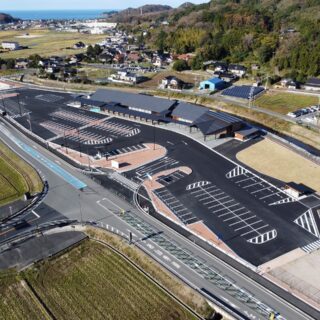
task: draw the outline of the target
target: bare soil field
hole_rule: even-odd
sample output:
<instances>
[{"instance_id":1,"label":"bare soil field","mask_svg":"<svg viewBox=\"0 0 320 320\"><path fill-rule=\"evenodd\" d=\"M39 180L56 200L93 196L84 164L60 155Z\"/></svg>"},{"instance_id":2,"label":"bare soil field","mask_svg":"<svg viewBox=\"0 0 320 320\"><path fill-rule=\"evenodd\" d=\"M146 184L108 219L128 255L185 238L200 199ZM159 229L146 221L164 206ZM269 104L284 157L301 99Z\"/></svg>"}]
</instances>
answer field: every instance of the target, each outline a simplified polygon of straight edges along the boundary
<instances>
[{"instance_id":1,"label":"bare soil field","mask_svg":"<svg viewBox=\"0 0 320 320\"><path fill-rule=\"evenodd\" d=\"M264 140L253 145L248 148L243 150L237 154L238 160L261 173L286 182L291 182L302 183L320 193L320 166L308 160L294 152L268 139L264 139Z\"/></svg>"}]
</instances>

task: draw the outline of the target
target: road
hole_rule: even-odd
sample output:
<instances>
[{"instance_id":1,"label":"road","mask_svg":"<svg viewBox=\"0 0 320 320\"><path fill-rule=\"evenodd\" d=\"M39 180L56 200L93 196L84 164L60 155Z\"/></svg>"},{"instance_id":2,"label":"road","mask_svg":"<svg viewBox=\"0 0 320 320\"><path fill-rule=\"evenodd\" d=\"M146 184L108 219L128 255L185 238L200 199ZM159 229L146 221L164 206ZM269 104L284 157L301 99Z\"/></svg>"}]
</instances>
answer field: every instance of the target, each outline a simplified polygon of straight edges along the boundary
<instances>
[{"instance_id":1,"label":"road","mask_svg":"<svg viewBox=\"0 0 320 320\"><path fill-rule=\"evenodd\" d=\"M206 265L211 267L220 272L228 279L266 305L272 309L280 312L285 319L313 319L305 314L238 271L228 265L213 255L205 251L155 219L143 213L133 206L94 182L88 177L50 153L45 149L31 141L15 130L5 124L1 124L0 137L13 149L40 170L46 178L49 184L49 192L43 203L30 216L26 217L28 225L22 229L8 228L2 231L1 240L25 230L35 225L64 218L93 221L116 228L125 233L132 231L136 244L143 247L152 257L168 269L195 287L204 289L219 297L235 311L245 315L249 319L265 319L265 318L249 305L237 299L230 293L204 278L200 271L185 263L160 245L152 235L146 238L143 229L144 224L150 226L160 234L174 243L178 247ZM12 139L18 139L39 152L44 158L56 163L66 171L87 185L83 192L77 189L48 167L41 160L33 158L16 144ZM141 223L136 224L135 228L118 215L123 209L132 216L138 218Z\"/></svg>"}]
</instances>

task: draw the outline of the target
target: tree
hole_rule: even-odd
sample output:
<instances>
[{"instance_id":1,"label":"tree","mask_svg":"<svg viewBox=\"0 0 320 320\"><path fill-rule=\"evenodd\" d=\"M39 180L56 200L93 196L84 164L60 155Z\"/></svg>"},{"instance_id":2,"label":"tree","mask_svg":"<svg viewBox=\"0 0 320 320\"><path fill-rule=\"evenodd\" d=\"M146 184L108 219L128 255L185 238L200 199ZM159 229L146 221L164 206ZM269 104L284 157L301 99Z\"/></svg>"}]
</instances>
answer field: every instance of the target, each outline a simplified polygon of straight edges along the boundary
<instances>
[{"instance_id":1,"label":"tree","mask_svg":"<svg viewBox=\"0 0 320 320\"><path fill-rule=\"evenodd\" d=\"M168 37L167 33L163 30L161 30L157 37L156 41L155 42L156 46L158 51L162 53L167 48L166 43L167 37Z\"/></svg>"},{"instance_id":2,"label":"tree","mask_svg":"<svg viewBox=\"0 0 320 320\"><path fill-rule=\"evenodd\" d=\"M264 64L265 63L269 61L272 58L273 54L273 48L269 46L266 45L262 45L258 50L258 56L260 63Z\"/></svg>"},{"instance_id":3,"label":"tree","mask_svg":"<svg viewBox=\"0 0 320 320\"><path fill-rule=\"evenodd\" d=\"M42 59L40 55L36 54L29 56L28 61L29 59L29 63L28 63L30 68L37 68L39 65L39 63Z\"/></svg>"},{"instance_id":4,"label":"tree","mask_svg":"<svg viewBox=\"0 0 320 320\"><path fill-rule=\"evenodd\" d=\"M184 60L178 60L174 62L173 66L173 70L180 72L186 70L190 69L189 68L189 67L186 61Z\"/></svg>"},{"instance_id":5,"label":"tree","mask_svg":"<svg viewBox=\"0 0 320 320\"><path fill-rule=\"evenodd\" d=\"M199 70L203 68L203 62L204 62L203 58L201 54L198 54L191 60L190 65L191 69L194 70Z\"/></svg>"}]
</instances>

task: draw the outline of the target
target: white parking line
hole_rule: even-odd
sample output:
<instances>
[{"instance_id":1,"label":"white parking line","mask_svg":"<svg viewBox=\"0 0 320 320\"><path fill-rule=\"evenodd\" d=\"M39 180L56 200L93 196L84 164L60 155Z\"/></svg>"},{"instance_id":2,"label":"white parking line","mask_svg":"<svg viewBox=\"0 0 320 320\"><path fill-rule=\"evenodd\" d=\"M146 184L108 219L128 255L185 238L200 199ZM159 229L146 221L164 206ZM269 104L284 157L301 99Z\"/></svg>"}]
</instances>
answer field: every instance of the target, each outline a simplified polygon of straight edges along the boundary
<instances>
[{"instance_id":1,"label":"white parking line","mask_svg":"<svg viewBox=\"0 0 320 320\"><path fill-rule=\"evenodd\" d=\"M239 236L243 236L242 237L249 234L251 233L254 232L260 233L257 231L260 230L264 228L270 226L267 224L265 225L261 226L263 227L256 228L247 232L244 233Z\"/></svg>"},{"instance_id":2,"label":"white parking line","mask_svg":"<svg viewBox=\"0 0 320 320\"><path fill-rule=\"evenodd\" d=\"M252 225L254 225L258 223L262 222L262 220L257 220L259 221L256 221L250 224L248 224L244 222L246 225L236 229L233 231L238 231L244 228L252 227ZM256 230L258 229L253 229Z\"/></svg>"},{"instance_id":3,"label":"white parking line","mask_svg":"<svg viewBox=\"0 0 320 320\"><path fill-rule=\"evenodd\" d=\"M241 187L244 189L249 188L255 185L262 184L262 181L261 181L259 182L258 182L248 185Z\"/></svg>"},{"instance_id":4,"label":"white parking line","mask_svg":"<svg viewBox=\"0 0 320 320\"><path fill-rule=\"evenodd\" d=\"M260 197L259 200L262 200L269 197L277 195L281 192L279 191L280 192L270 194L266 196Z\"/></svg>"},{"instance_id":5,"label":"white parking line","mask_svg":"<svg viewBox=\"0 0 320 320\"><path fill-rule=\"evenodd\" d=\"M37 214L33 209L32 212L37 218L40 218L40 216L41 215Z\"/></svg>"},{"instance_id":6,"label":"white parking line","mask_svg":"<svg viewBox=\"0 0 320 320\"><path fill-rule=\"evenodd\" d=\"M251 194L253 194L266 190L272 188L270 187L271 186L267 187L251 192Z\"/></svg>"}]
</instances>

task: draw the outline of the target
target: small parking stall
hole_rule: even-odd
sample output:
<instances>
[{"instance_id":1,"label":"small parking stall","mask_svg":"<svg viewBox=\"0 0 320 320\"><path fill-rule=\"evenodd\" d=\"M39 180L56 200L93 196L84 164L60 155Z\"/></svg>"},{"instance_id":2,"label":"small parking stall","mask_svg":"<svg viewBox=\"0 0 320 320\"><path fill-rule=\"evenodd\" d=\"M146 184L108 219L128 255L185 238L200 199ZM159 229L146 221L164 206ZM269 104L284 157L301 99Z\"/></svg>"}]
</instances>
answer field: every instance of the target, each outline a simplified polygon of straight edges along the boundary
<instances>
[{"instance_id":1,"label":"small parking stall","mask_svg":"<svg viewBox=\"0 0 320 320\"><path fill-rule=\"evenodd\" d=\"M232 171L228 172L226 176L229 180L233 181L236 185L252 195L259 200L269 205L275 205L287 203L296 201L291 197L289 196L280 189L268 182L264 180L245 169L241 167L235 167Z\"/></svg>"},{"instance_id":2,"label":"small parking stall","mask_svg":"<svg viewBox=\"0 0 320 320\"><path fill-rule=\"evenodd\" d=\"M64 97L59 95L53 94L41 94L36 96L35 95L35 99L46 102L51 103L55 103L60 101L64 99Z\"/></svg>"},{"instance_id":3,"label":"small parking stall","mask_svg":"<svg viewBox=\"0 0 320 320\"><path fill-rule=\"evenodd\" d=\"M100 120L104 118L99 115L95 114L91 114L83 113L78 112L69 110L59 110L49 114L51 117L73 122L76 123L81 126L82 125L88 125L92 122Z\"/></svg>"},{"instance_id":4,"label":"small parking stall","mask_svg":"<svg viewBox=\"0 0 320 320\"><path fill-rule=\"evenodd\" d=\"M197 217L176 198L170 191L165 188L161 188L154 191L153 190L154 193L175 215L176 216L186 225L197 222L198 221Z\"/></svg>"},{"instance_id":5,"label":"small parking stall","mask_svg":"<svg viewBox=\"0 0 320 320\"><path fill-rule=\"evenodd\" d=\"M200 181L195 183L190 184L186 187L186 191L189 191L192 196L213 215L220 220L237 234L244 238L247 242L258 244L264 243L273 239L276 237L276 231L272 228L255 214L253 213L245 207L209 181Z\"/></svg>"},{"instance_id":6,"label":"small parking stall","mask_svg":"<svg viewBox=\"0 0 320 320\"><path fill-rule=\"evenodd\" d=\"M169 169L171 169L179 165L179 161L176 160L167 156L159 160L153 162L147 165L145 165L141 167L137 170L135 171L135 175L134 179L140 182L141 182L148 178L148 176L151 176L159 172Z\"/></svg>"},{"instance_id":7,"label":"small parking stall","mask_svg":"<svg viewBox=\"0 0 320 320\"><path fill-rule=\"evenodd\" d=\"M174 172L167 175L160 176L157 180L157 182L161 183L163 186L167 186L172 184L178 181L187 176L187 174L179 170L175 171Z\"/></svg>"},{"instance_id":8,"label":"small parking stall","mask_svg":"<svg viewBox=\"0 0 320 320\"><path fill-rule=\"evenodd\" d=\"M92 132L88 130L78 130L80 131L75 130L74 132L70 132L66 134L63 138L63 140L67 142L70 141L86 145L98 145L107 144L113 141L113 139L109 137L95 133Z\"/></svg>"},{"instance_id":9,"label":"small parking stall","mask_svg":"<svg viewBox=\"0 0 320 320\"><path fill-rule=\"evenodd\" d=\"M76 128L70 125L65 124L63 123L59 123L49 120L46 121L42 122L41 121L40 126L41 126L48 130L57 135L64 135L66 131L67 132L73 130L77 129Z\"/></svg>"},{"instance_id":10,"label":"small parking stall","mask_svg":"<svg viewBox=\"0 0 320 320\"><path fill-rule=\"evenodd\" d=\"M140 133L141 129L121 123L118 123L113 120L107 120L97 125L93 125L92 128L98 129L108 133L116 137L120 136L123 137L131 137L136 135Z\"/></svg>"}]
</instances>

